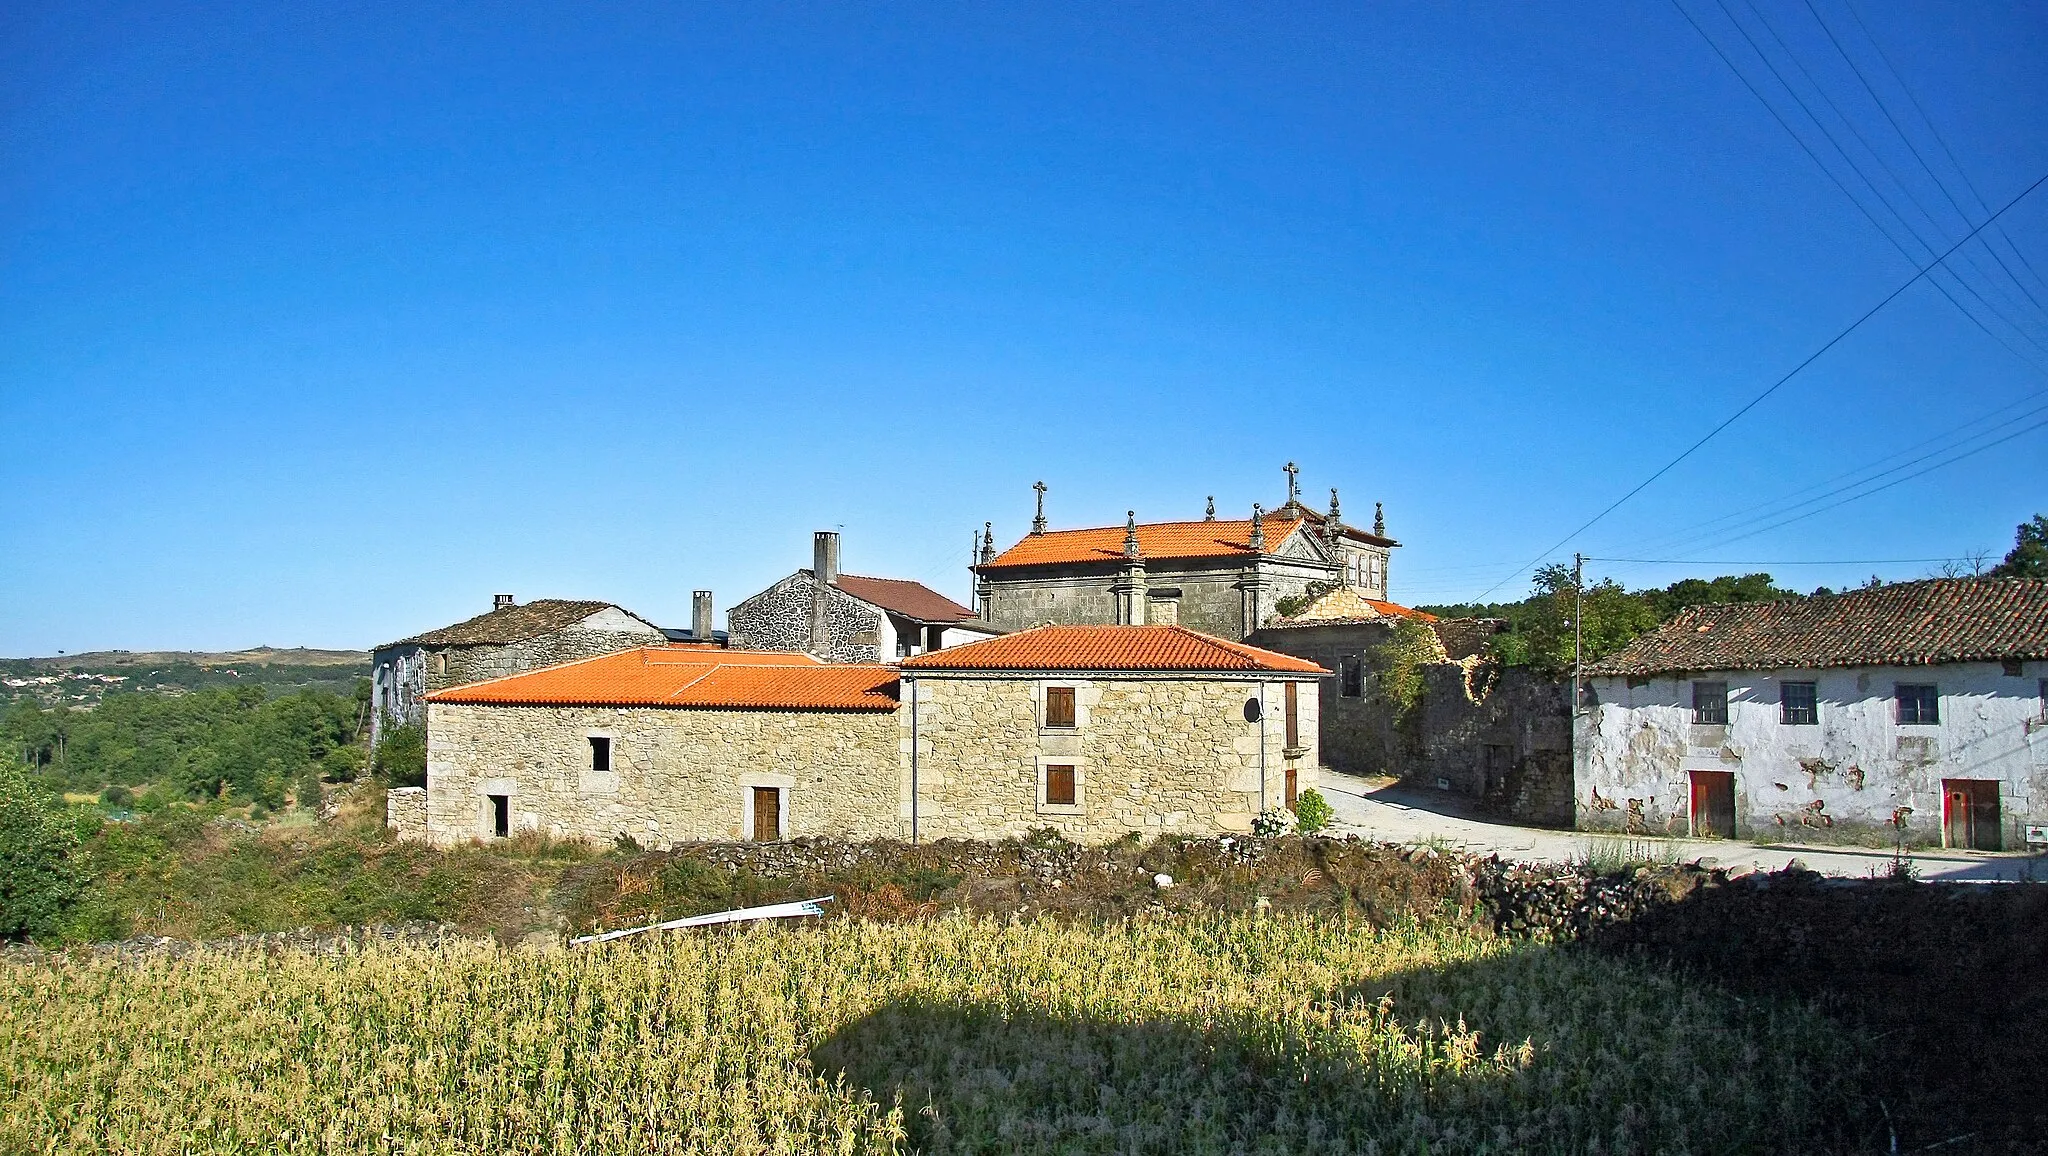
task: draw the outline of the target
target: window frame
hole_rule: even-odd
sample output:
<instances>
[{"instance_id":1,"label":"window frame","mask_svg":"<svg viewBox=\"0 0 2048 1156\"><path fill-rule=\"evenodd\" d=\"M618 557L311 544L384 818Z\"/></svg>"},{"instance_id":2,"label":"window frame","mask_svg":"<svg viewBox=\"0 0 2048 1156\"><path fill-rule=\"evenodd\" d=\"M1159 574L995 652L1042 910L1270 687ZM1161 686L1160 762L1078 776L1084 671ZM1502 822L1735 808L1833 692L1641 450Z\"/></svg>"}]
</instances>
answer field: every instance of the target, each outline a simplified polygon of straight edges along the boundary
<instances>
[{"instance_id":1,"label":"window frame","mask_svg":"<svg viewBox=\"0 0 2048 1156\"><path fill-rule=\"evenodd\" d=\"M1780 725L1795 726L1819 726L1819 701L1817 680L1796 679L1779 681ZM1796 708L1788 691L1795 687L1804 688L1806 702ZM1795 712L1804 713L1807 717L1795 717Z\"/></svg>"},{"instance_id":2,"label":"window frame","mask_svg":"<svg viewBox=\"0 0 2048 1156\"><path fill-rule=\"evenodd\" d=\"M1035 800L1037 813L1049 815L1081 816L1086 814L1087 794L1087 759L1077 755L1038 755L1035 760ZM1073 797L1072 803L1049 802L1050 770L1054 767L1071 768Z\"/></svg>"},{"instance_id":3,"label":"window frame","mask_svg":"<svg viewBox=\"0 0 2048 1156\"><path fill-rule=\"evenodd\" d=\"M1897 724L1903 726L1940 726L1939 696L1939 684L1909 683L1894 683L1894 716ZM1909 717L1909 691L1912 707Z\"/></svg>"},{"instance_id":4,"label":"window frame","mask_svg":"<svg viewBox=\"0 0 2048 1156\"><path fill-rule=\"evenodd\" d=\"M1081 729L1082 715L1078 685L1071 683L1050 683L1041 686L1038 694L1039 728L1043 732L1074 733ZM1056 695L1064 699L1067 710L1067 720L1062 723L1054 723L1052 705Z\"/></svg>"},{"instance_id":5,"label":"window frame","mask_svg":"<svg viewBox=\"0 0 2048 1156\"><path fill-rule=\"evenodd\" d=\"M1350 655L1340 657L1338 677L1340 698L1363 698L1363 656Z\"/></svg>"},{"instance_id":6,"label":"window frame","mask_svg":"<svg viewBox=\"0 0 2048 1156\"><path fill-rule=\"evenodd\" d=\"M592 773L604 774L613 772L616 764L615 755L615 740L610 734L591 734L586 736L590 751L591 759L589 769Z\"/></svg>"},{"instance_id":7,"label":"window frame","mask_svg":"<svg viewBox=\"0 0 2048 1156\"><path fill-rule=\"evenodd\" d=\"M1729 726L1729 701L1728 684L1726 680L1693 680L1691 684L1692 704L1692 724L1699 726ZM1715 692L1703 698L1702 691L1706 688L1719 688Z\"/></svg>"}]
</instances>

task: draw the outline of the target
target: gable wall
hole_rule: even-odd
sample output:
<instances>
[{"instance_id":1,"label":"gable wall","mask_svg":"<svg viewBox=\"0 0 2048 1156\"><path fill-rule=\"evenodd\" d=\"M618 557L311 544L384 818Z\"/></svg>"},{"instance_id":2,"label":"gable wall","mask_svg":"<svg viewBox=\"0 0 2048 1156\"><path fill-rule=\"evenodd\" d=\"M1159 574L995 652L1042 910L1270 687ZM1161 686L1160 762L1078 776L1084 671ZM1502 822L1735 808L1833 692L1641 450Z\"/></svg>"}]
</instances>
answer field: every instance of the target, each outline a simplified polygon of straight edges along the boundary
<instances>
[{"instance_id":1,"label":"gable wall","mask_svg":"<svg viewBox=\"0 0 2048 1156\"><path fill-rule=\"evenodd\" d=\"M811 651L811 615L813 594L819 586L808 571L800 571L732 607L727 613L728 645L735 650L784 650L802 653ZM880 649L885 624L879 610L835 587L826 588L827 652L818 656L832 662L872 662L895 657L893 650L885 656Z\"/></svg>"},{"instance_id":2,"label":"gable wall","mask_svg":"<svg viewBox=\"0 0 2048 1156\"><path fill-rule=\"evenodd\" d=\"M1267 806L1281 806L1285 780L1283 683L1227 676L1138 678L1098 674L1063 678L921 676L917 679L918 823L922 838L1012 838L1049 826L1075 842L1101 843L1132 833L1205 835L1247 831L1260 806L1260 724L1244 721L1245 702L1264 688ZM1302 680L1297 705L1304 749L1295 758L1298 791L1317 785L1317 694L1314 680ZM1079 766L1081 804L1072 810L1040 806L1040 766L1048 761ZM1075 686L1079 726L1068 733L1039 727L1042 687ZM911 730L910 709L902 709L897 720L907 756Z\"/></svg>"}]
</instances>

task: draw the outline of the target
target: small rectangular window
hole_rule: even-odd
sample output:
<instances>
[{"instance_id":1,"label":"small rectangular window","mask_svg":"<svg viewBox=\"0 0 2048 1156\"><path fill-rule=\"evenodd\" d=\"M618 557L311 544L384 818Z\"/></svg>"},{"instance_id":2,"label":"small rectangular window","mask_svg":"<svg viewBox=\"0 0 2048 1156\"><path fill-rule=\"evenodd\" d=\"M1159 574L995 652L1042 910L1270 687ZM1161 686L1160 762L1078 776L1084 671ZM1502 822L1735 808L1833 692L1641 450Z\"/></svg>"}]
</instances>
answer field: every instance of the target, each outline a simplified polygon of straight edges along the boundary
<instances>
[{"instance_id":1,"label":"small rectangular window","mask_svg":"<svg viewBox=\"0 0 2048 1156\"><path fill-rule=\"evenodd\" d=\"M492 810L492 833L494 837L504 838L509 836L509 796L500 794L487 796Z\"/></svg>"},{"instance_id":2,"label":"small rectangular window","mask_svg":"<svg viewBox=\"0 0 2048 1156\"><path fill-rule=\"evenodd\" d=\"M1935 685L1923 684L1897 684L1895 690L1898 723L1902 725L1933 725L1939 723L1938 708L1938 689Z\"/></svg>"},{"instance_id":3,"label":"small rectangular window","mask_svg":"<svg viewBox=\"0 0 2048 1156\"><path fill-rule=\"evenodd\" d=\"M1700 725L1726 725L1728 721L1727 685L1725 681L1694 681L1692 685L1692 691L1694 723Z\"/></svg>"},{"instance_id":4,"label":"small rectangular window","mask_svg":"<svg viewBox=\"0 0 2048 1156\"><path fill-rule=\"evenodd\" d=\"M1047 765L1045 769L1045 804L1050 805L1073 806L1076 801L1076 775L1074 765Z\"/></svg>"},{"instance_id":5,"label":"small rectangular window","mask_svg":"<svg viewBox=\"0 0 2048 1156\"><path fill-rule=\"evenodd\" d=\"M1340 696L1354 698L1362 696L1362 658L1355 656L1350 656L1340 659Z\"/></svg>"},{"instance_id":6,"label":"small rectangular window","mask_svg":"<svg viewBox=\"0 0 2048 1156\"><path fill-rule=\"evenodd\" d=\"M2015 659L2002 660L2002 674L2007 677L2022 677L2024 670L2024 661Z\"/></svg>"},{"instance_id":7,"label":"small rectangular window","mask_svg":"<svg viewBox=\"0 0 2048 1156\"><path fill-rule=\"evenodd\" d=\"M1781 723L1785 725L1817 725L1817 684L1811 681L1787 682L1780 683Z\"/></svg>"},{"instance_id":8,"label":"small rectangular window","mask_svg":"<svg viewBox=\"0 0 2048 1156\"><path fill-rule=\"evenodd\" d=\"M591 769L595 772L608 772L612 769L611 748L611 738L603 736L590 736L589 741L591 753Z\"/></svg>"},{"instance_id":9,"label":"small rectangular window","mask_svg":"<svg viewBox=\"0 0 2048 1156\"><path fill-rule=\"evenodd\" d=\"M1050 728L1072 728L1076 726L1075 691L1074 687L1048 687L1045 692L1045 727Z\"/></svg>"}]
</instances>

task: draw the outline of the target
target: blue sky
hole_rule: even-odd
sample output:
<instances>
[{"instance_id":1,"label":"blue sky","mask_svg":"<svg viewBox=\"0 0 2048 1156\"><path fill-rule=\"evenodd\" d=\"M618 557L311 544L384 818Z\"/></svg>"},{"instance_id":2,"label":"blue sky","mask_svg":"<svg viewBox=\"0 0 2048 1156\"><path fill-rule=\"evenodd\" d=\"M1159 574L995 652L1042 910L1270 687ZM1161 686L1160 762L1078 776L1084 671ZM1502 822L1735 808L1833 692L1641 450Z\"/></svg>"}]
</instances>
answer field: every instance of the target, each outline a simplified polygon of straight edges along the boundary
<instances>
[{"instance_id":1,"label":"blue sky","mask_svg":"<svg viewBox=\"0 0 2048 1156\"><path fill-rule=\"evenodd\" d=\"M1027 529L1034 479L1045 479L1055 526L1200 516L1205 495L1233 514L1283 497L1281 463L1297 460L1311 501L1337 485L1354 520L1386 503L1399 601L1522 594L1521 565L1628 490L1914 272L1668 3L1576 5L668 6L15 6L0 26L0 484L0 654L117 647L363 646L480 612L493 592L612 599L667 624L686 622L691 588L713 587L722 608L808 561L810 531L839 526L849 571L918 578L963 599L970 533L989 519L1005 544ZM1594 564L1631 585L1796 560L1851 564L1769 568L1800 587L1929 572L1925 559L2007 548L2014 524L2048 505L2048 431L2033 431L1874 496L1723 545L1712 531L1768 528L1769 502L1855 470L1911 459L1939 434L2026 430L2048 384L2048 187L2005 214L1996 257L1976 248L1957 293L2018 357L1923 282L1700 451L1570 545L1602 558L1704 559L1695 565ZM1838 138L1945 245L1966 232L1947 195L1981 215L1938 143L1996 206L2048 171L2048 24L2037 7L1814 0L1945 182L1931 183L1799 0L1686 4L1766 92L1771 79L1726 15L1815 79L1807 100L1839 102ZM1942 137L1930 136L1852 21L1859 15Z\"/></svg>"}]
</instances>

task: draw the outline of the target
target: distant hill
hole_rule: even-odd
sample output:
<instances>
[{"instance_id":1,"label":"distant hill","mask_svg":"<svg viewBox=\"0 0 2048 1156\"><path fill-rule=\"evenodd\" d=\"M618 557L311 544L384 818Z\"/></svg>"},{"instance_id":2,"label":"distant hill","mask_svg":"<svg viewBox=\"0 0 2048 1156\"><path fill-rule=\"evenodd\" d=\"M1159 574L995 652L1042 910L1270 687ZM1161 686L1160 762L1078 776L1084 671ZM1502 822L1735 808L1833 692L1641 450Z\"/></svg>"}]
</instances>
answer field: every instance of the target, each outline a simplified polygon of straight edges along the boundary
<instances>
[{"instance_id":1,"label":"distant hill","mask_svg":"<svg viewBox=\"0 0 2048 1156\"><path fill-rule=\"evenodd\" d=\"M304 648L278 648L260 646L240 651L224 652L151 651L110 650L16 660L51 669L141 667L188 665L206 668L259 666L324 667L367 667L371 659L369 652Z\"/></svg>"}]
</instances>

